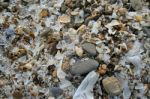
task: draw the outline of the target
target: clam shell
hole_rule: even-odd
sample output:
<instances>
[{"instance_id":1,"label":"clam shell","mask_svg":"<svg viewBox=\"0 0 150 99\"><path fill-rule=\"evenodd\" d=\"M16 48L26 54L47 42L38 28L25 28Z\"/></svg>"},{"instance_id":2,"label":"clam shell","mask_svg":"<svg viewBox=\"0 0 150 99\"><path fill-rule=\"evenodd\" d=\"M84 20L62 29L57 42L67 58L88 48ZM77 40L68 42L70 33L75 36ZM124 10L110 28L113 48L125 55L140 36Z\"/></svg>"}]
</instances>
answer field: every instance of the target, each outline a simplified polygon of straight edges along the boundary
<instances>
[{"instance_id":1,"label":"clam shell","mask_svg":"<svg viewBox=\"0 0 150 99\"><path fill-rule=\"evenodd\" d=\"M116 77L112 76L113 77L108 77L104 79L103 79L102 83L104 87L104 88L108 94L113 95L111 96L119 95L122 91L123 89L119 81Z\"/></svg>"}]
</instances>

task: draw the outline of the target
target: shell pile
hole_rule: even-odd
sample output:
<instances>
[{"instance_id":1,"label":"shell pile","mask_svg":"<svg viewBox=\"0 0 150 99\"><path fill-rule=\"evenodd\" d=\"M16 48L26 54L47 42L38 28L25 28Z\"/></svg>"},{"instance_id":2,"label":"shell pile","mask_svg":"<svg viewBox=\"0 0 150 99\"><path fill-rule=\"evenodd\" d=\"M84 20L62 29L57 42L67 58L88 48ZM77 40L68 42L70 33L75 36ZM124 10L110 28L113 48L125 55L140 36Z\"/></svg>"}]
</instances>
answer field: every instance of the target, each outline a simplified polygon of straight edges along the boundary
<instances>
[{"instance_id":1,"label":"shell pile","mask_svg":"<svg viewBox=\"0 0 150 99\"><path fill-rule=\"evenodd\" d=\"M150 0L0 0L0 99L80 99L150 99L150 20Z\"/></svg>"}]
</instances>

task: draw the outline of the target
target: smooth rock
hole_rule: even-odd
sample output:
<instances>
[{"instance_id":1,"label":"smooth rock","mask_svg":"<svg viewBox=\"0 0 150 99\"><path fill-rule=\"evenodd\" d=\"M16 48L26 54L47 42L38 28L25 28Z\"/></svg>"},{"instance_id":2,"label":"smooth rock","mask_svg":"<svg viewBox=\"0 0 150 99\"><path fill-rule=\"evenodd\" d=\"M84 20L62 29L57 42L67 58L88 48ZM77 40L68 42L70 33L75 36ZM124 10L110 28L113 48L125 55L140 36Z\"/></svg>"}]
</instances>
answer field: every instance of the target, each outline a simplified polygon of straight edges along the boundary
<instances>
[{"instance_id":1,"label":"smooth rock","mask_svg":"<svg viewBox=\"0 0 150 99\"><path fill-rule=\"evenodd\" d=\"M77 61L76 64L75 62L71 68L71 73L74 74L84 74L96 69L99 65L99 64L96 60L90 59L82 61Z\"/></svg>"},{"instance_id":2,"label":"smooth rock","mask_svg":"<svg viewBox=\"0 0 150 99\"><path fill-rule=\"evenodd\" d=\"M96 46L94 44L90 43L84 43L82 46L85 51L91 55L94 56L96 55Z\"/></svg>"},{"instance_id":3,"label":"smooth rock","mask_svg":"<svg viewBox=\"0 0 150 99\"><path fill-rule=\"evenodd\" d=\"M63 90L58 87L54 87L50 89L52 96L56 97L60 96L63 92Z\"/></svg>"},{"instance_id":4,"label":"smooth rock","mask_svg":"<svg viewBox=\"0 0 150 99\"><path fill-rule=\"evenodd\" d=\"M113 77L108 77L104 79L103 79L102 83L104 88L108 94L114 96L118 95L123 91L123 87L121 85L119 81L116 77L112 76Z\"/></svg>"}]
</instances>

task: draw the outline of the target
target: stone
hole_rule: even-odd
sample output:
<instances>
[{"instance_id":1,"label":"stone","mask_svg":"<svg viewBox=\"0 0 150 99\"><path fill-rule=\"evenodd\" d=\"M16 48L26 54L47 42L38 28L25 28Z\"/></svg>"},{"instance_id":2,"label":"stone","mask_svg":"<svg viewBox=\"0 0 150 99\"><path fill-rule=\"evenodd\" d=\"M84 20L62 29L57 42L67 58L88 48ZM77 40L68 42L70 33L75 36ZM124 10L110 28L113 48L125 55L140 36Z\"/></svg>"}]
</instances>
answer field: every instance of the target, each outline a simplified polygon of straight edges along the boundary
<instances>
[{"instance_id":1,"label":"stone","mask_svg":"<svg viewBox=\"0 0 150 99\"><path fill-rule=\"evenodd\" d=\"M119 95L123 90L123 89L119 81L116 77L112 76L110 77L106 77L108 78L103 79L102 83L104 88L109 95L114 96Z\"/></svg>"},{"instance_id":2,"label":"stone","mask_svg":"<svg viewBox=\"0 0 150 99\"><path fill-rule=\"evenodd\" d=\"M56 98L56 97L60 96L63 92L63 90L58 87L54 87L50 89L50 94L51 92L52 96Z\"/></svg>"},{"instance_id":3,"label":"stone","mask_svg":"<svg viewBox=\"0 0 150 99\"><path fill-rule=\"evenodd\" d=\"M96 55L96 46L94 44L90 43L85 43L82 45L83 49L84 50L91 55L94 56Z\"/></svg>"},{"instance_id":4,"label":"stone","mask_svg":"<svg viewBox=\"0 0 150 99\"><path fill-rule=\"evenodd\" d=\"M85 74L91 71L96 69L99 65L99 64L96 60L92 59L88 59L83 61L77 61L76 64L75 62L71 68L71 73L74 74Z\"/></svg>"}]
</instances>

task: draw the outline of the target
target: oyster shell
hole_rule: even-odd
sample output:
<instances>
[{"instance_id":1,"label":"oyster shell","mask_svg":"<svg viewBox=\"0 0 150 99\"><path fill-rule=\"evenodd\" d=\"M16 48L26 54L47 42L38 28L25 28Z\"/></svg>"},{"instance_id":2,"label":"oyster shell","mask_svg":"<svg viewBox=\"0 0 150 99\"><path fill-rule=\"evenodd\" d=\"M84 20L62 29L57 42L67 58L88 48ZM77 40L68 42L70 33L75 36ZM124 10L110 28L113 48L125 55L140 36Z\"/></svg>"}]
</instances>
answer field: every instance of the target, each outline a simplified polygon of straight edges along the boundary
<instances>
[{"instance_id":1,"label":"oyster shell","mask_svg":"<svg viewBox=\"0 0 150 99\"><path fill-rule=\"evenodd\" d=\"M108 94L113 95L111 96L119 95L122 91L123 89L119 81L116 77L112 76L113 77L106 77L106 78L102 80L102 85L103 83L104 88Z\"/></svg>"}]
</instances>

